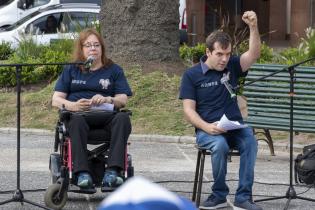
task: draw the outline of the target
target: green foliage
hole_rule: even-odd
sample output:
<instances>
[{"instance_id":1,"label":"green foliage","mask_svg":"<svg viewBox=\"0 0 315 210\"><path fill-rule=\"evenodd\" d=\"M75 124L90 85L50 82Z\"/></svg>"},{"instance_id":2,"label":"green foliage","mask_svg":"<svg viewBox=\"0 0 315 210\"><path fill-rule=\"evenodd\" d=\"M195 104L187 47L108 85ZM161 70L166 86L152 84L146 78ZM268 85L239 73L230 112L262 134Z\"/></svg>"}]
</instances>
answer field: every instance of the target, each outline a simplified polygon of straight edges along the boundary
<instances>
[{"instance_id":1,"label":"green foliage","mask_svg":"<svg viewBox=\"0 0 315 210\"><path fill-rule=\"evenodd\" d=\"M261 47L261 55L257 62L258 63L272 63L273 61L274 56L273 49L270 47L264 42L262 42Z\"/></svg>"},{"instance_id":2,"label":"green foliage","mask_svg":"<svg viewBox=\"0 0 315 210\"><path fill-rule=\"evenodd\" d=\"M306 38L301 38L300 42L297 48L287 48L281 52L279 54L277 61L277 63L287 65L291 65L313 57L315 57L315 29L309 28L308 27L305 31ZM314 62L309 62L305 64L302 65L310 65L310 66L314 65Z\"/></svg>"},{"instance_id":3,"label":"green foliage","mask_svg":"<svg viewBox=\"0 0 315 210\"><path fill-rule=\"evenodd\" d=\"M56 42L52 43L49 48L45 51L41 57L41 63L57 63L68 62L73 48L73 40L69 39L61 39ZM52 80L56 79L61 72L63 68L63 66L59 65L49 65L45 66L42 66L37 68L39 79L38 77L39 82L44 80L49 82L49 84Z\"/></svg>"},{"instance_id":4,"label":"green foliage","mask_svg":"<svg viewBox=\"0 0 315 210\"><path fill-rule=\"evenodd\" d=\"M0 45L0 60L4 60L8 59L10 55L12 55L14 51L11 47L11 44L8 42L1 41L3 42Z\"/></svg>"},{"instance_id":5,"label":"green foliage","mask_svg":"<svg viewBox=\"0 0 315 210\"><path fill-rule=\"evenodd\" d=\"M201 57L205 54L206 50L206 45L203 43L198 43L196 46L192 47L190 47L185 44L180 47L179 51L180 57L191 65L195 63L198 63Z\"/></svg>"},{"instance_id":6,"label":"green foliage","mask_svg":"<svg viewBox=\"0 0 315 210\"><path fill-rule=\"evenodd\" d=\"M69 40L65 39L56 41L49 46L38 45L31 39L24 39L19 41L19 46L13 54L9 58L5 63L12 64L23 64L46 63L50 63L67 62L69 58L72 51L73 44L73 40ZM59 75L62 70L63 66L50 65L46 66L23 66L21 74L21 84L32 84L45 81L49 83ZM16 85L16 76L14 67L4 67L0 69L0 87L11 87Z\"/></svg>"},{"instance_id":7,"label":"green foliage","mask_svg":"<svg viewBox=\"0 0 315 210\"><path fill-rule=\"evenodd\" d=\"M185 42L184 44L180 46L179 50L179 54L181 58L182 59L187 62L191 63L192 61L191 56L192 58L191 53L191 49L188 45L187 46Z\"/></svg>"},{"instance_id":8,"label":"green foliage","mask_svg":"<svg viewBox=\"0 0 315 210\"><path fill-rule=\"evenodd\" d=\"M23 39L19 41L19 45L14 55L15 56L23 63L28 63L26 62L30 57L33 58L31 59L40 57L43 52L47 47L42 45L37 45L35 41L32 39Z\"/></svg>"},{"instance_id":9,"label":"green foliage","mask_svg":"<svg viewBox=\"0 0 315 210\"><path fill-rule=\"evenodd\" d=\"M306 38L302 38L300 43L299 48L304 51L304 55L305 53L309 59L310 58L315 57L315 29L313 29L309 27L305 30Z\"/></svg>"},{"instance_id":10,"label":"green foliage","mask_svg":"<svg viewBox=\"0 0 315 210\"><path fill-rule=\"evenodd\" d=\"M261 47L261 53L260 57L257 61L257 63L272 63L274 58L274 56L273 49L270 47L264 42L262 42ZM248 50L249 47L248 40L247 40L240 43L239 48L239 54L237 55L240 55Z\"/></svg>"},{"instance_id":11,"label":"green foliage","mask_svg":"<svg viewBox=\"0 0 315 210\"><path fill-rule=\"evenodd\" d=\"M305 53L299 48L293 48L289 47L291 48L286 48L286 49L280 52L278 58L277 63L287 65L291 65L298 62L306 59L307 57Z\"/></svg>"},{"instance_id":12,"label":"green foliage","mask_svg":"<svg viewBox=\"0 0 315 210\"><path fill-rule=\"evenodd\" d=\"M49 47L51 49L49 50L56 51L64 51L66 53L71 54L73 49L74 40L72 39L59 39L51 43Z\"/></svg>"}]
</instances>

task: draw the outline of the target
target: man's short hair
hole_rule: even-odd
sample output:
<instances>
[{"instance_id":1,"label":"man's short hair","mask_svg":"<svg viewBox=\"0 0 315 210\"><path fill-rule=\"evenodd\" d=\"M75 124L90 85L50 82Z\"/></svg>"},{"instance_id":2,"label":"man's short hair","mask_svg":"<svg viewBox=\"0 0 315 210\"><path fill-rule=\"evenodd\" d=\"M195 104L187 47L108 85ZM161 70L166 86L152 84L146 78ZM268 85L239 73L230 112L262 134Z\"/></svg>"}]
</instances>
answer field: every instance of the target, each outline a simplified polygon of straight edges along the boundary
<instances>
[{"instance_id":1,"label":"man's short hair","mask_svg":"<svg viewBox=\"0 0 315 210\"><path fill-rule=\"evenodd\" d=\"M211 53L214 49L214 46L215 42L218 42L222 48L222 49L226 49L230 46L231 42L231 38L229 34L225 32L218 30L213 32L206 38L206 46L209 50Z\"/></svg>"}]
</instances>

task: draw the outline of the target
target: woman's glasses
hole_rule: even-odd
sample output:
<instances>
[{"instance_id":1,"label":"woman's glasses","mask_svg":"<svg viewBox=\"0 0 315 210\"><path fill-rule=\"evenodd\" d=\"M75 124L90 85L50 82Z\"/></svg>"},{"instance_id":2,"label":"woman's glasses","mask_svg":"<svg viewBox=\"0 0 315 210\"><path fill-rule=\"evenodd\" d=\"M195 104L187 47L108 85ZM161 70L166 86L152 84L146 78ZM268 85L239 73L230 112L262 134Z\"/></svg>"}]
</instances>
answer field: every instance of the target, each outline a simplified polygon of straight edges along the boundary
<instances>
[{"instance_id":1,"label":"woman's glasses","mask_svg":"<svg viewBox=\"0 0 315 210\"><path fill-rule=\"evenodd\" d=\"M99 47L101 46L100 43L96 43L92 44L90 43L86 43L88 44L83 44L83 47L90 49L92 49L93 46L95 49L101 48Z\"/></svg>"}]
</instances>

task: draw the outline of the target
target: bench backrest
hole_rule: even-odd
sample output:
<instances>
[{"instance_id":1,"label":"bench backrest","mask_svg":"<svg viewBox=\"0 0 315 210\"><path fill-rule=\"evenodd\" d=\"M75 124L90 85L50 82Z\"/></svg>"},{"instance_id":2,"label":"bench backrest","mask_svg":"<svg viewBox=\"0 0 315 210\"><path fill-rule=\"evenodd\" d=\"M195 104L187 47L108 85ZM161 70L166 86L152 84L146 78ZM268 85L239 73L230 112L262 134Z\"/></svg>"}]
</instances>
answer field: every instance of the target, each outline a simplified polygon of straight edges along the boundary
<instances>
[{"instance_id":1,"label":"bench backrest","mask_svg":"<svg viewBox=\"0 0 315 210\"><path fill-rule=\"evenodd\" d=\"M290 108L290 98L289 94L290 90L290 75L288 69L272 76L256 82L244 88L244 94L247 98L248 106L248 117L245 121L255 128L265 128L273 130L282 130L287 131L289 130ZM299 132L315 133L315 68L311 67L297 67L295 72L294 93L294 131ZM245 83L262 77L271 73L287 67L283 65L273 65L255 64L250 69Z\"/></svg>"}]
</instances>

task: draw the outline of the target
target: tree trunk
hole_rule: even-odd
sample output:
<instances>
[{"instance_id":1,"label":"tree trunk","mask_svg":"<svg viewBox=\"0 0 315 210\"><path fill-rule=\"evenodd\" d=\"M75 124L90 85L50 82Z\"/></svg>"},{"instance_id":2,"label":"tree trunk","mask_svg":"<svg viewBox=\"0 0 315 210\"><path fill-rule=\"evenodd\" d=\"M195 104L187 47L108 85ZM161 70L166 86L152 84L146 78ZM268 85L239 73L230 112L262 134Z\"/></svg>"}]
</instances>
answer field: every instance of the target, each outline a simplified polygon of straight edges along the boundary
<instances>
[{"instance_id":1,"label":"tree trunk","mask_svg":"<svg viewBox=\"0 0 315 210\"><path fill-rule=\"evenodd\" d=\"M136 61L136 62L147 61L179 61L179 31L178 27L179 21L179 0L103 0L102 4L100 22L107 49L107 55L115 60Z\"/></svg>"}]
</instances>

